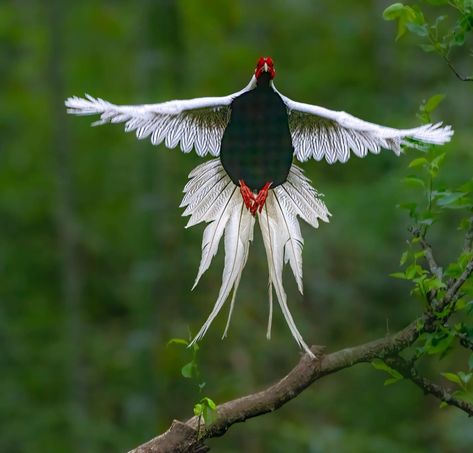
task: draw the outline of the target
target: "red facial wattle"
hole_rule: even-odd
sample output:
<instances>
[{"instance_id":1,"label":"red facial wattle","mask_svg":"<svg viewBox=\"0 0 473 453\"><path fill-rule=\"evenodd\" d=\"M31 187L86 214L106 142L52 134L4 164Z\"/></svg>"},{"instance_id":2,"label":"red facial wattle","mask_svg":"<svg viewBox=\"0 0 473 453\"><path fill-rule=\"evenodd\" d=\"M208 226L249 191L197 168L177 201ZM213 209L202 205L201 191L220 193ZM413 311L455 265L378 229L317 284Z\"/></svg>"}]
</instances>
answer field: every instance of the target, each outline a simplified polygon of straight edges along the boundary
<instances>
[{"instance_id":1,"label":"red facial wattle","mask_svg":"<svg viewBox=\"0 0 473 453\"><path fill-rule=\"evenodd\" d=\"M275 77L275 73L273 61L271 57L260 57L257 63L257 65L255 71L255 77L258 79L260 75L264 72L268 72L270 75L271 80Z\"/></svg>"}]
</instances>

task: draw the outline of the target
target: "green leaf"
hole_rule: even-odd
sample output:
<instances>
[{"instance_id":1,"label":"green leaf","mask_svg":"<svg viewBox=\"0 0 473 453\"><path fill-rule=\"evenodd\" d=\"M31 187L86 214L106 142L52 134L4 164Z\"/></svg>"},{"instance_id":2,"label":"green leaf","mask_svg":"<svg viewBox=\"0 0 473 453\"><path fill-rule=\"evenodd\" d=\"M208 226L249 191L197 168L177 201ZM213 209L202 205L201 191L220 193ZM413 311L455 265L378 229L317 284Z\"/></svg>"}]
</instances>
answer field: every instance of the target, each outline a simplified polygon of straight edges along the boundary
<instances>
[{"instance_id":1,"label":"green leaf","mask_svg":"<svg viewBox=\"0 0 473 453\"><path fill-rule=\"evenodd\" d=\"M422 275L425 272L420 265L416 264L412 264L406 269L405 274L407 279L410 280L414 279L414 277L418 275Z\"/></svg>"},{"instance_id":2,"label":"green leaf","mask_svg":"<svg viewBox=\"0 0 473 453\"><path fill-rule=\"evenodd\" d=\"M448 405L445 401L442 401L439 406L440 409L442 409L449 406Z\"/></svg>"},{"instance_id":3,"label":"green leaf","mask_svg":"<svg viewBox=\"0 0 473 453\"><path fill-rule=\"evenodd\" d=\"M435 46L430 44L419 44L420 47L426 52L432 52L436 50Z\"/></svg>"},{"instance_id":4,"label":"green leaf","mask_svg":"<svg viewBox=\"0 0 473 453\"><path fill-rule=\"evenodd\" d=\"M453 204L459 200L464 196L466 195L465 193L461 192L454 192L452 193L447 193L439 198L437 200L437 205L442 206L448 206Z\"/></svg>"},{"instance_id":5,"label":"green leaf","mask_svg":"<svg viewBox=\"0 0 473 453\"><path fill-rule=\"evenodd\" d=\"M391 385L400 381L401 379L402 381L402 375L401 378L394 378L396 377L389 378L384 381L384 386L386 386Z\"/></svg>"},{"instance_id":6,"label":"green leaf","mask_svg":"<svg viewBox=\"0 0 473 453\"><path fill-rule=\"evenodd\" d=\"M466 385L469 383L473 375L473 373L466 373L462 371L458 372L458 375L463 384Z\"/></svg>"},{"instance_id":7,"label":"green leaf","mask_svg":"<svg viewBox=\"0 0 473 453\"><path fill-rule=\"evenodd\" d=\"M455 334L451 331L442 331L429 334L423 334L422 337L425 341L425 343L423 347L423 351L430 355L440 355L440 357L444 356L446 352L450 349L455 339Z\"/></svg>"},{"instance_id":8,"label":"green leaf","mask_svg":"<svg viewBox=\"0 0 473 453\"><path fill-rule=\"evenodd\" d=\"M442 289L446 287L446 285L439 279L435 277L432 278L424 280L424 287L426 291L429 291Z\"/></svg>"},{"instance_id":9,"label":"green leaf","mask_svg":"<svg viewBox=\"0 0 473 453\"><path fill-rule=\"evenodd\" d=\"M457 46L461 46L464 44L465 40L465 31L461 30L458 30L458 31L454 33L453 42L454 45Z\"/></svg>"},{"instance_id":10,"label":"green leaf","mask_svg":"<svg viewBox=\"0 0 473 453\"><path fill-rule=\"evenodd\" d=\"M205 403L210 409L215 410L216 410L216 405L214 401L208 397L204 397L202 400L202 402L206 402Z\"/></svg>"},{"instance_id":11,"label":"green leaf","mask_svg":"<svg viewBox=\"0 0 473 453\"><path fill-rule=\"evenodd\" d=\"M194 406L193 411L195 416L201 416L203 412L203 405L199 403L196 403Z\"/></svg>"},{"instance_id":12,"label":"green leaf","mask_svg":"<svg viewBox=\"0 0 473 453\"><path fill-rule=\"evenodd\" d=\"M398 40L406 33L407 27L411 24L421 25L425 23L422 12L418 9L415 9L409 6L405 5L401 3L395 3L386 8L383 13L383 18L386 20L398 20L398 30L397 35L395 39Z\"/></svg>"},{"instance_id":13,"label":"green leaf","mask_svg":"<svg viewBox=\"0 0 473 453\"><path fill-rule=\"evenodd\" d=\"M206 425L210 424L216 419L217 415L216 409L217 407L214 401L208 397L203 397L200 402L194 405L194 414L197 416L202 416Z\"/></svg>"},{"instance_id":14,"label":"green leaf","mask_svg":"<svg viewBox=\"0 0 473 453\"><path fill-rule=\"evenodd\" d=\"M401 279L407 279L406 274L403 272L397 272L389 274L390 277Z\"/></svg>"},{"instance_id":15,"label":"green leaf","mask_svg":"<svg viewBox=\"0 0 473 453\"><path fill-rule=\"evenodd\" d=\"M411 22L407 22L406 25L407 29L412 33L418 35L416 36L425 37L428 35L428 31L427 24L422 24L422 25Z\"/></svg>"},{"instance_id":16,"label":"green leaf","mask_svg":"<svg viewBox=\"0 0 473 453\"><path fill-rule=\"evenodd\" d=\"M192 361L188 363L181 368L181 372L182 376L189 379L192 378L195 374L195 363L196 362Z\"/></svg>"},{"instance_id":17,"label":"green leaf","mask_svg":"<svg viewBox=\"0 0 473 453\"><path fill-rule=\"evenodd\" d=\"M217 415L216 411L215 411L211 409L207 406L204 406L203 413L203 417L206 425L208 425L212 423L216 420Z\"/></svg>"},{"instance_id":18,"label":"green leaf","mask_svg":"<svg viewBox=\"0 0 473 453\"><path fill-rule=\"evenodd\" d=\"M415 253L414 256L414 257L416 260L420 258L425 256L426 253L425 250L421 250L421 251Z\"/></svg>"},{"instance_id":19,"label":"green leaf","mask_svg":"<svg viewBox=\"0 0 473 453\"><path fill-rule=\"evenodd\" d=\"M411 177L406 177L402 179L402 182L407 185L410 186L415 186L425 188L425 184L423 180L419 178L410 176Z\"/></svg>"},{"instance_id":20,"label":"green leaf","mask_svg":"<svg viewBox=\"0 0 473 453\"><path fill-rule=\"evenodd\" d=\"M427 159L422 157L421 158L417 158L410 162L408 168L412 168L427 164L429 163Z\"/></svg>"},{"instance_id":21,"label":"green leaf","mask_svg":"<svg viewBox=\"0 0 473 453\"><path fill-rule=\"evenodd\" d=\"M383 19L390 21L390 20L394 20L402 16L405 6L401 3L395 3L387 7L383 12Z\"/></svg>"},{"instance_id":22,"label":"green leaf","mask_svg":"<svg viewBox=\"0 0 473 453\"><path fill-rule=\"evenodd\" d=\"M428 99L424 106L424 110L429 113L436 109L436 108L442 101L445 97L445 94L436 94Z\"/></svg>"},{"instance_id":23,"label":"green leaf","mask_svg":"<svg viewBox=\"0 0 473 453\"><path fill-rule=\"evenodd\" d=\"M434 218L430 216L427 216L421 219L423 220L419 220L418 224L419 223L421 225L425 225L429 226L433 224L434 220Z\"/></svg>"},{"instance_id":24,"label":"green leaf","mask_svg":"<svg viewBox=\"0 0 473 453\"><path fill-rule=\"evenodd\" d=\"M188 346L188 341L184 339L180 338L173 338L167 342L167 346L174 344Z\"/></svg>"},{"instance_id":25,"label":"green leaf","mask_svg":"<svg viewBox=\"0 0 473 453\"><path fill-rule=\"evenodd\" d=\"M403 266L406 262L408 258L409 254L409 252L408 251L404 251L401 257L400 261L400 265Z\"/></svg>"},{"instance_id":26,"label":"green leaf","mask_svg":"<svg viewBox=\"0 0 473 453\"><path fill-rule=\"evenodd\" d=\"M379 359L374 359L371 363L374 368L378 370L384 371L391 375L392 379L393 378L397 380L395 381L403 379L403 376L396 370L390 367L383 361ZM386 384L384 385L390 385L388 384L384 383Z\"/></svg>"},{"instance_id":27,"label":"green leaf","mask_svg":"<svg viewBox=\"0 0 473 453\"><path fill-rule=\"evenodd\" d=\"M446 379L461 386L463 385L463 384L459 376L456 374L448 372L441 373L441 375Z\"/></svg>"}]
</instances>

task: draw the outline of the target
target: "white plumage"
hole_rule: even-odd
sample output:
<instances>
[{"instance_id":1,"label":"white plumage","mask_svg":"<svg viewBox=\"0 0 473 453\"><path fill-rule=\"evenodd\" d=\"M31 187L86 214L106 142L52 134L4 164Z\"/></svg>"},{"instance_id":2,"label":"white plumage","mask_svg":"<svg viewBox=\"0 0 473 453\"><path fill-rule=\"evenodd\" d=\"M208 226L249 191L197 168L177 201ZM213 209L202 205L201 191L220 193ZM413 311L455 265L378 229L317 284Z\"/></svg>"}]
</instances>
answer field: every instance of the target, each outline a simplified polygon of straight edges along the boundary
<instances>
[{"instance_id":1,"label":"white plumage","mask_svg":"<svg viewBox=\"0 0 473 453\"><path fill-rule=\"evenodd\" d=\"M209 267L213 258L217 252L221 238L225 233L225 262L220 291L212 312L192 342L201 339L233 290L228 319L224 334L226 336L241 275L247 260L250 243L253 239L253 231L255 219L246 208L237 187L226 174L218 158L196 167L190 175L190 179L184 189L185 194L181 206L186 208L183 215L191 215L188 226L203 221L209 223L204 231L202 245L202 256L194 288L203 274ZM269 272L270 314L268 324L268 338L270 334L272 313L272 292L273 288L291 332L299 345L312 355L297 328L287 305L287 298L282 281L283 264L289 262L300 292L303 293L302 278L302 255L303 241L297 216L302 218L317 229L319 218L328 223L330 214L317 192L311 187L310 182L303 174L301 169L293 165L287 181L269 192L263 211L257 214L267 256ZM212 202L205 202L208 197Z\"/></svg>"},{"instance_id":2,"label":"white plumage","mask_svg":"<svg viewBox=\"0 0 473 453\"><path fill-rule=\"evenodd\" d=\"M119 106L88 95L84 98L70 97L65 102L69 114L86 115L100 114L100 119L92 125L125 122L125 132L136 131L137 138L142 139L149 137L154 145L158 145L164 141L165 147L174 148L179 144L183 152L189 152L194 148L199 156L211 155L218 156L220 152L220 144L231 113L231 104L234 99L244 93L255 88L257 79L253 76L245 88L231 95L220 97L207 97L188 100L177 100L156 104L147 104L135 106ZM452 128L441 123L424 125L416 128L406 129L396 129L379 125L362 120L342 111L334 111L318 106L294 101L278 92L272 81L273 90L279 94L287 107L289 124L294 148L294 155L301 163L311 158L319 161L325 158L328 163L347 162L351 151L359 157L364 157L370 152L376 154L383 148L392 150L397 155L401 154L401 145L415 145L417 141L439 145L449 141L453 133Z\"/></svg>"},{"instance_id":3,"label":"white plumage","mask_svg":"<svg viewBox=\"0 0 473 453\"><path fill-rule=\"evenodd\" d=\"M220 241L224 236L225 260L220 291L213 309L192 343L202 338L233 290L224 337L228 329L242 272L247 260L256 217L262 232L269 268L269 315L267 336L270 337L273 306L273 289L292 334L301 348L313 356L297 328L288 307L282 280L283 264L288 263L295 277L299 291L303 292L302 273L302 253L303 243L298 216L316 229L320 219L328 223L330 214L321 198L299 168L293 164L284 183L270 189L262 210L253 216L245 204L240 189L230 178L219 159L213 159L197 167L190 173L181 206L185 208L183 215L190 216L187 227L203 222L207 223L203 236L201 261L194 285L195 287L217 253ZM271 71L274 78L274 70L271 58L261 58L253 76L247 86L238 92L227 96L199 98L133 106L120 106L88 95L84 98L70 97L65 102L68 113L79 115L100 115L100 119L92 124L125 123L125 132L135 131L138 139L150 138L153 145L163 144L170 149L179 146L185 154L194 149L199 156L219 156L222 139L231 118L233 101L241 95L257 87L256 75L264 71ZM450 126L444 126L440 123L425 125L410 129L396 129L382 126L359 119L349 114L294 101L279 93L271 79L270 86L279 95L287 109L288 124L295 158L302 162L312 158L319 161L325 159L328 163L347 162L353 152L359 158L371 153L377 154L383 148L392 150L397 156L401 153L403 145L417 146L421 143L442 144L450 140L453 132Z\"/></svg>"}]
</instances>

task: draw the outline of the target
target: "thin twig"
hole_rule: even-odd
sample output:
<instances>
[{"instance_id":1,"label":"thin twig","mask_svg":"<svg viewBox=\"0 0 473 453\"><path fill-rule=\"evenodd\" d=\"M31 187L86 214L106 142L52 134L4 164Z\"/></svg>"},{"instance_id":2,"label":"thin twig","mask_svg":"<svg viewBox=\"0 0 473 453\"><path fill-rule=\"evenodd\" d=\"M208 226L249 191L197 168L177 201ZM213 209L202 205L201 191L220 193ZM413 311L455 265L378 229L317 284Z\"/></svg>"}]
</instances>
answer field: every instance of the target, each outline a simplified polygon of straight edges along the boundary
<instances>
[{"instance_id":1,"label":"thin twig","mask_svg":"<svg viewBox=\"0 0 473 453\"><path fill-rule=\"evenodd\" d=\"M442 55L443 58L447 64L459 80L464 81L473 81L473 76L464 76L459 73L453 65L450 60L446 55Z\"/></svg>"},{"instance_id":2,"label":"thin twig","mask_svg":"<svg viewBox=\"0 0 473 453\"><path fill-rule=\"evenodd\" d=\"M473 273L473 259L471 259L466 266L462 274L457 279L452 281L443 299L437 302L436 306L434 306L435 311L440 312L448 305L455 301L458 297L459 292L461 288L468 279Z\"/></svg>"},{"instance_id":3,"label":"thin twig","mask_svg":"<svg viewBox=\"0 0 473 453\"><path fill-rule=\"evenodd\" d=\"M417 370L406 360L399 356L385 358L386 363L404 376L402 377L409 379L420 388L422 389L425 394L431 394L447 404L458 408L466 412L469 416L473 416L473 405L467 402L454 397L452 393L446 389L434 383L418 374Z\"/></svg>"},{"instance_id":4,"label":"thin twig","mask_svg":"<svg viewBox=\"0 0 473 453\"><path fill-rule=\"evenodd\" d=\"M431 245L427 241L424 234L418 229L414 227L408 229L414 237L418 239L421 246L424 252L424 255L430 270L433 275L441 280L443 276L443 272L442 267L438 265L434 257Z\"/></svg>"},{"instance_id":5,"label":"thin twig","mask_svg":"<svg viewBox=\"0 0 473 453\"><path fill-rule=\"evenodd\" d=\"M438 265L433 255L432 248L430 244L426 241L424 237L419 237L419 241L425 253L425 257L429 266L431 273L442 281L443 273L442 267Z\"/></svg>"}]
</instances>

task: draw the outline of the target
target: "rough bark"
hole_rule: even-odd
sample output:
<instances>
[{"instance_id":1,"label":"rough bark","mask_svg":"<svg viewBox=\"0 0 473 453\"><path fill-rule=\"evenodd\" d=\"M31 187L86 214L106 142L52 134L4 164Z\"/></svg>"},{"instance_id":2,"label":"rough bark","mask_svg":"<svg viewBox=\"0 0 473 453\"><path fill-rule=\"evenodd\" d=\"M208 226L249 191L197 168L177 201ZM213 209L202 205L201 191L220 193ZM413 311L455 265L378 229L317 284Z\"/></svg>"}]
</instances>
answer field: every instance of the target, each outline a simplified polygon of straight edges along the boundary
<instances>
[{"instance_id":1,"label":"rough bark","mask_svg":"<svg viewBox=\"0 0 473 453\"><path fill-rule=\"evenodd\" d=\"M185 451L192 452L203 451L202 441L208 438L221 436L234 424L276 410L298 395L317 380L325 376L362 362L369 362L375 358L382 358L397 353L414 342L418 335L417 325L422 324L417 320L404 329L393 335L357 346L343 349L326 355L322 354L322 348L316 346L312 348L318 359L311 359L308 354L304 354L296 366L284 377L273 385L259 392L242 397L217 406L217 418L210 426L204 426L200 423L200 432L198 432L199 421L198 417L193 417L184 423L174 421L168 431L135 449L129 453L176 452Z\"/></svg>"},{"instance_id":2,"label":"rough bark","mask_svg":"<svg viewBox=\"0 0 473 453\"><path fill-rule=\"evenodd\" d=\"M194 416L184 423L175 420L165 433L136 448L128 453L183 452L203 452L209 450L203 442L205 439L222 436L232 425L276 410L297 396L316 381L323 377L360 363L381 359L401 373L404 378L408 379L423 390L425 394L430 394L449 405L453 405L473 417L473 405L455 397L453 393L421 376L415 369L413 365L402 358L399 354L414 343L423 331L433 331L439 320L438 314L447 307L452 305L458 299L462 286L473 273L473 260L471 260L457 279L450 282L443 298L435 302L426 313L396 333L373 341L327 354L323 353L324 347L312 346L316 359L311 358L308 354L304 354L294 368L285 376L274 384L261 391L217 405L215 421L206 426L201 418ZM440 321L445 322L449 316L444 316Z\"/></svg>"}]
</instances>

